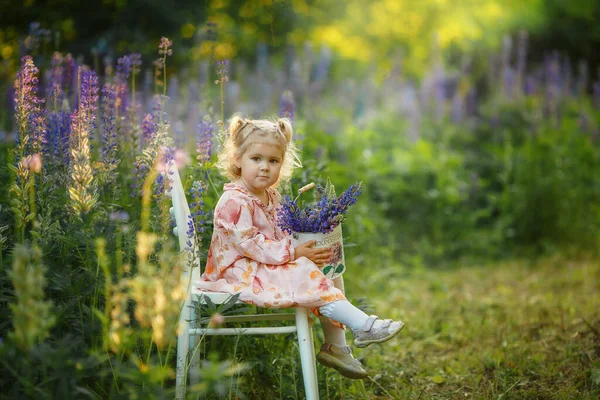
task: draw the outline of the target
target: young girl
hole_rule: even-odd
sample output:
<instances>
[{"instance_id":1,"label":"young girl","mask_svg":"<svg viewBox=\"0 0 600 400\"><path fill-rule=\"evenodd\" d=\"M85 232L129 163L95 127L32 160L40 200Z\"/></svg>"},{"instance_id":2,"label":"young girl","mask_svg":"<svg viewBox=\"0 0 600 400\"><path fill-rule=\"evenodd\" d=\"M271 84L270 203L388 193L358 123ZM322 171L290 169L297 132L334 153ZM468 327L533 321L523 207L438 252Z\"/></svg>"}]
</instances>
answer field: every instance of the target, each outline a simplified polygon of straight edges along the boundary
<instances>
[{"instance_id":1,"label":"young girl","mask_svg":"<svg viewBox=\"0 0 600 400\"><path fill-rule=\"evenodd\" d=\"M319 363L337 370L348 378L364 378L368 375L358 360L354 359L345 339L344 325L350 327L355 337L354 344L358 347L384 342L395 336L404 327L401 321L381 320L376 316L369 316L348 302L340 289L320 271L319 267L324 265L331 255L329 249L313 248L315 241L309 241L294 248L289 237L277 224L278 193L275 189L280 181L290 178L294 167L300 166L292 137L293 133L290 121L284 118L274 122L266 120L249 120L234 116L231 121L227 138L218 159L218 168L232 182L224 185L224 192L217 204L214 215L214 230L205 270L199 285L199 289L240 294L239 300L262 307L285 308L300 306L311 308L320 318L324 331L325 342L317 356Z\"/></svg>"}]
</instances>

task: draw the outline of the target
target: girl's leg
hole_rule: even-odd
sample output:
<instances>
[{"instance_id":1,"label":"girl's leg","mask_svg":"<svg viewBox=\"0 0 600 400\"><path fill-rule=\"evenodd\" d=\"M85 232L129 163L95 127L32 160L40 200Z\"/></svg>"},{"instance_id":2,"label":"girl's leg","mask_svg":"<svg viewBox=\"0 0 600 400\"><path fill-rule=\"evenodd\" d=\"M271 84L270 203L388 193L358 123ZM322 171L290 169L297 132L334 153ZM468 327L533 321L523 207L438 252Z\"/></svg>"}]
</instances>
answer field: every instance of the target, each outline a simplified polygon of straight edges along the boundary
<instances>
[{"instance_id":1,"label":"girl's leg","mask_svg":"<svg viewBox=\"0 0 600 400\"><path fill-rule=\"evenodd\" d=\"M324 339L325 343L343 346L347 346L345 335L345 330L332 324L328 318L323 316L319 317L321 323L324 335ZM337 278L333 279L334 286L339 289L345 294L345 290L343 278L342 276L338 276Z\"/></svg>"},{"instance_id":2,"label":"girl's leg","mask_svg":"<svg viewBox=\"0 0 600 400\"><path fill-rule=\"evenodd\" d=\"M320 307L319 312L323 315L350 327L355 337L354 344L358 347L365 347L373 343L381 343L393 338L404 326L403 321L382 320L375 316L369 316L346 300L339 300Z\"/></svg>"},{"instance_id":3,"label":"girl's leg","mask_svg":"<svg viewBox=\"0 0 600 400\"><path fill-rule=\"evenodd\" d=\"M365 379L368 375L361 363L352 356L352 351L346 342L345 329L331 323L330 319L321 315L319 318L323 329L324 337L324 342L317 356L317 360L322 364L328 367L333 368L340 372L343 376L354 379ZM336 287L344 292L343 278L341 276L333 280Z\"/></svg>"},{"instance_id":4,"label":"girl's leg","mask_svg":"<svg viewBox=\"0 0 600 400\"><path fill-rule=\"evenodd\" d=\"M324 339L325 343L332 344L340 346L346 346L345 330L337 326L333 325L327 317L321 316L319 317L324 335Z\"/></svg>"}]
</instances>

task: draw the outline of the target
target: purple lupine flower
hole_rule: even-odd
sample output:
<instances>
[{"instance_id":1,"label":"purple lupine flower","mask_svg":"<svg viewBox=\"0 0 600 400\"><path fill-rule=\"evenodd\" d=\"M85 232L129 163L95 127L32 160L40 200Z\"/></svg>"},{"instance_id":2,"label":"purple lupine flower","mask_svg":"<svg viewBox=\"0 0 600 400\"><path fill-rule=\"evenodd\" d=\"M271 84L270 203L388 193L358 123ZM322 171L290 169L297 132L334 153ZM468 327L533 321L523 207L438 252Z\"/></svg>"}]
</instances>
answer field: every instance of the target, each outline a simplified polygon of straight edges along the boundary
<instances>
[{"instance_id":1,"label":"purple lupine flower","mask_svg":"<svg viewBox=\"0 0 600 400\"><path fill-rule=\"evenodd\" d=\"M290 119L290 121L294 122L295 112L295 105L293 93L289 90L285 90L282 94L280 101L280 109L279 116Z\"/></svg>"},{"instance_id":2,"label":"purple lupine flower","mask_svg":"<svg viewBox=\"0 0 600 400\"><path fill-rule=\"evenodd\" d=\"M163 147L159 153L157 161L158 165L158 169L162 171L167 171L166 165L175 159L176 147ZM159 174L155 182L156 186L154 192L156 196L160 196L165 190L165 182L163 174ZM169 189L170 192L170 186Z\"/></svg>"},{"instance_id":3,"label":"purple lupine flower","mask_svg":"<svg viewBox=\"0 0 600 400\"><path fill-rule=\"evenodd\" d=\"M361 182L351 186L337 199L330 185L326 188L318 186L316 191L321 194L321 198L315 203L308 204L301 209L296 200L292 200L289 196L285 196L278 211L279 223L281 229L290 233L293 231L299 232L326 233L333 231L339 224L343 222L349 207L355 203L362 190Z\"/></svg>"},{"instance_id":4,"label":"purple lupine flower","mask_svg":"<svg viewBox=\"0 0 600 400\"><path fill-rule=\"evenodd\" d=\"M535 77L531 75L527 75L525 82L524 89L525 95L530 96L537 94L538 85L538 81Z\"/></svg>"},{"instance_id":5,"label":"purple lupine flower","mask_svg":"<svg viewBox=\"0 0 600 400\"><path fill-rule=\"evenodd\" d=\"M93 140L93 130L96 126L95 122L99 96L98 95L98 78L94 70L84 71L81 77L81 95L79 108L83 114L84 112L89 123L89 130L90 140Z\"/></svg>"},{"instance_id":6,"label":"purple lupine flower","mask_svg":"<svg viewBox=\"0 0 600 400\"><path fill-rule=\"evenodd\" d=\"M118 223L126 223L129 219L129 215L127 212L123 211L112 211L109 215L109 220L114 221Z\"/></svg>"},{"instance_id":7,"label":"purple lupine flower","mask_svg":"<svg viewBox=\"0 0 600 400\"><path fill-rule=\"evenodd\" d=\"M116 78L117 82L122 83L126 83L131 73L132 67L132 59L131 55L125 55L117 60L117 67Z\"/></svg>"},{"instance_id":8,"label":"purple lupine flower","mask_svg":"<svg viewBox=\"0 0 600 400\"><path fill-rule=\"evenodd\" d=\"M318 62L316 66L315 73L315 81L318 82L326 80L329 70L331 63L331 52L328 46L324 45L321 48L321 50Z\"/></svg>"},{"instance_id":9,"label":"purple lupine flower","mask_svg":"<svg viewBox=\"0 0 600 400\"><path fill-rule=\"evenodd\" d=\"M154 119L153 114L149 113L145 115L141 125L143 143L149 143L155 135L157 131L158 124Z\"/></svg>"},{"instance_id":10,"label":"purple lupine flower","mask_svg":"<svg viewBox=\"0 0 600 400\"><path fill-rule=\"evenodd\" d=\"M134 164L132 175L134 178L130 186L131 191L130 192L131 197L138 197L141 193L144 181L149 171L149 167L141 160L137 160Z\"/></svg>"},{"instance_id":11,"label":"purple lupine flower","mask_svg":"<svg viewBox=\"0 0 600 400\"><path fill-rule=\"evenodd\" d=\"M201 165L202 165L210 161L211 157L211 153L213 134L214 127L211 118L207 114L202 122L198 124L197 131L197 156L196 158Z\"/></svg>"},{"instance_id":12,"label":"purple lupine flower","mask_svg":"<svg viewBox=\"0 0 600 400\"><path fill-rule=\"evenodd\" d=\"M69 112L65 111L59 111L48 114L48 144L50 147L50 154L67 166L71 165L70 164L69 144L71 128L71 120Z\"/></svg>"},{"instance_id":13,"label":"purple lupine flower","mask_svg":"<svg viewBox=\"0 0 600 400\"><path fill-rule=\"evenodd\" d=\"M58 52L54 52L52 58L50 71L48 75L47 84L47 92L51 97L53 101L54 111L57 111L59 104L62 104L63 96L62 82L63 72L63 65L62 67L63 59L62 54Z\"/></svg>"},{"instance_id":14,"label":"purple lupine flower","mask_svg":"<svg viewBox=\"0 0 600 400\"><path fill-rule=\"evenodd\" d=\"M220 77L221 78L214 83L218 83L227 82L229 78L228 76L229 70L229 60L220 60L216 62L217 69L217 73Z\"/></svg>"},{"instance_id":15,"label":"purple lupine flower","mask_svg":"<svg viewBox=\"0 0 600 400\"><path fill-rule=\"evenodd\" d=\"M131 56L130 57L131 73L134 75L139 73L142 62L142 57L140 53L133 53L129 55Z\"/></svg>"},{"instance_id":16,"label":"purple lupine flower","mask_svg":"<svg viewBox=\"0 0 600 400\"><path fill-rule=\"evenodd\" d=\"M117 162L117 148L116 125L116 93L113 84L105 84L102 90L102 108L101 116L103 129L101 138L102 146L102 159L104 163L113 166L115 166Z\"/></svg>"},{"instance_id":17,"label":"purple lupine flower","mask_svg":"<svg viewBox=\"0 0 600 400\"><path fill-rule=\"evenodd\" d=\"M70 53L65 56L63 60L62 81L62 85L64 93L67 97L71 95L74 87L77 85L75 84L77 77L77 63Z\"/></svg>"},{"instance_id":18,"label":"purple lupine flower","mask_svg":"<svg viewBox=\"0 0 600 400\"><path fill-rule=\"evenodd\" d=\"M161 37L161 41L159 45L159 55L167 56L171 56L172 55L172 51L171 46L172 48L173 43L172 41L165 37Z\"/></svg>"},{"instance_id":19,"label":"purple lupine flower","mask_svg":"<svg viewBox=\"0 0 600 400\"><path fill-rule=\"evenodd\" d=\"M46 129L44 119L44 113L40 105L44 103L44 100L37 97L38 85L38 69L34 64L31 56L25 56L22 60L21 68L18 73L14 84L15 94L14 101L16 124L19 134L17 137L19 150L18 158L19 157L40 152ZM32 131L33 135L29 136Z\"/></svg>"},{"instance_id":20,"label":"purple lupine flower","mask_svg":"<svg viewBox=\"0 0 600 400\"><path fill-rule=\"evenodd\" d=\"M205 230L205 226L208 219L208 214L205 209L204 194L206 190L206 184L201 181L194 181L190 190L192 200L190 204L191 214L196 231L198 234L202 234Z\"/></svg>"},{"instance_id":21,"label":"purple lupine flower","mask_svg":"<svg viewBox=\"0 0 600 400\"><path fill-rule=\"evenodd\" d=\"M166 110L163 108L166 103L168 99L166 96L160 95L156 94L158 95L154 95L152 102L152 117L154 121L166 121L167 119Z\"/></svg>"}]
</instances>

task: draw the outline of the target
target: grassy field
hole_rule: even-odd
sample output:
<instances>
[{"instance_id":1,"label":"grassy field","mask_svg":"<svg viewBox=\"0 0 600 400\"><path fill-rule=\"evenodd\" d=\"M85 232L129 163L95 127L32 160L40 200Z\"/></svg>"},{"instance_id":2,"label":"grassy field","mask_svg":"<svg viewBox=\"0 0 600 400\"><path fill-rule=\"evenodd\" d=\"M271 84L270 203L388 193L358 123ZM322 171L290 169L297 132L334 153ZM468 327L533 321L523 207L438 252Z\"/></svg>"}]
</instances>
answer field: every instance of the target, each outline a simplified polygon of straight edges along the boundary
<instances>
[{"instance_id":1,"label":"grassy field","mask_svg":"<svg viewBox=\"0 0 600 400\"><path fill-rule=\"evenodd\" d=\"M600 394L600 267L597 261L568 262L559 258L536 263L514 262L483 267L468 267L445 271L422 271L403 273L391 268L372 275L364 280L348 277L351 293L368 293L374 307L380 315L404 319L406 327L399 338L386 344L355 351L372 374L363 391L361 383L354 383L347 388L345 398L424 398L457 399L461 398L544 399L596 399Z\"/></svg>"},{"instance_id":2,"label":"grassy field","mask_svg":"<svg viewBox=\"0 0 600 400\"><path fill-rule=\"evenodd\" d=\"M354 349L355 356L361 359L371 375L366 381L354 381L343 378L334 371L318 366L320 394L322 399L597 399L600 395L600 266L593 260L571 262L556 258L533 263L525 261L439 271L429 270L408 271L392 267L375 272L365 271L366 279L358 272L347 274L346 283L349 299L365 296L370 309L383 317L402 318L407 325L399 337L383 345L373 345L365 349ZM281 345L276 338L269 344L244 338L236 342L237 358L261 366L251 368L242 379L241 391L249 398L303 398L301 377L295 348L289 346L289 354L263 353L264 360L255 359L261 347L273 349ZM320 329L316 326L317 342L321 341ZM290 376L290 368L297 372Z\"/></svg>"}]
</instances>

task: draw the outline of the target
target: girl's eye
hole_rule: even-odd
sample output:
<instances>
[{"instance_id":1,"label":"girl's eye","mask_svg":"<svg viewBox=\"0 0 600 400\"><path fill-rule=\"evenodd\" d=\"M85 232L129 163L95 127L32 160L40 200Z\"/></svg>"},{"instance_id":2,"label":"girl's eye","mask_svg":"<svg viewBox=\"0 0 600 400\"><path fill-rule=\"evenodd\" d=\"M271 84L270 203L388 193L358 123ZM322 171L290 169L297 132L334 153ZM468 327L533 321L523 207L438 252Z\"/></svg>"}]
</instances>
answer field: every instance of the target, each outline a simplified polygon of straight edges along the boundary
<instances>
[{"instance_id":1,"label":"girl's eye","mask_svg":"<svg viewBox=\"0 0 600 400\"><path fill-rule=\"evenodd\" d=\"M256 162L257 162L261 159L258 157L253 157L252 160Z\"/></svg>"},{"instance_id":2,"label":"girl's eye","mask_svg":"<svg viewBox=\"0 0 600 400\"><path fill-rule=\"evenodd\" d=\"M279 161L275 159L272 159L271 162L273 164L277 164Z\"/></svg>"}]
</instances>

